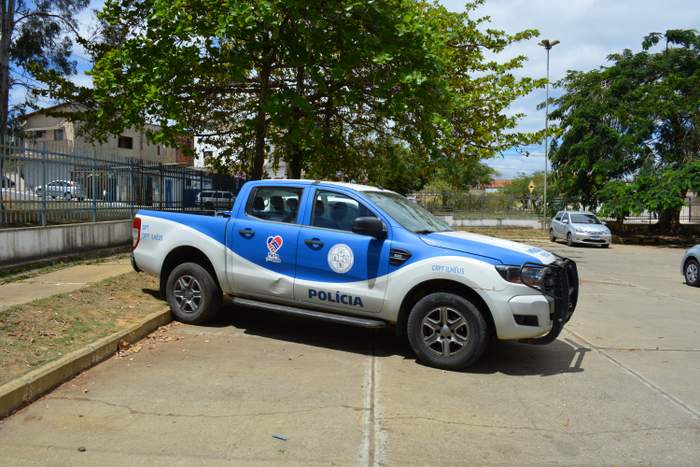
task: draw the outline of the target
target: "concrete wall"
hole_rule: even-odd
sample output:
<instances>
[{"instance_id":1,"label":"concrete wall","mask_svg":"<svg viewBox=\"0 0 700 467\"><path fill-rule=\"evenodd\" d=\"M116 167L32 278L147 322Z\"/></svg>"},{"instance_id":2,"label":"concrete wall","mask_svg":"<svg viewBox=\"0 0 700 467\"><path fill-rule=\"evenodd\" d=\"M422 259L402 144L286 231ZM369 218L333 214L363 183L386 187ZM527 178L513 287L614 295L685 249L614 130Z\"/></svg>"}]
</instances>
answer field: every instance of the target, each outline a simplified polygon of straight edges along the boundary
<instances>
[{"instance_id":1,"label":"concrete wall","mask_svg":"<svg viewBox=\"0 0 700 467\"><path fill-rule=\"evenodd\" d=\"M131 220L120 220L92 223L70 224L53 226L10 229L0 230L0 266L6 266L24 263L34 260L80 253L85 253L91 250L121 246L131 242Z\"/></svg>"},{"instance_id":2,"label":"concrete wall","mask_svg":"<svg viewBox=\"0 0 700 467\"><path fill-rule=\"evenodd\" d=\"M494 218L484 219L454 219L453 216L437 216L453 227L516 227L540 229L542 228L542 224L540 220L532 219L498 219Z\"/></svg>"}]
</instances>

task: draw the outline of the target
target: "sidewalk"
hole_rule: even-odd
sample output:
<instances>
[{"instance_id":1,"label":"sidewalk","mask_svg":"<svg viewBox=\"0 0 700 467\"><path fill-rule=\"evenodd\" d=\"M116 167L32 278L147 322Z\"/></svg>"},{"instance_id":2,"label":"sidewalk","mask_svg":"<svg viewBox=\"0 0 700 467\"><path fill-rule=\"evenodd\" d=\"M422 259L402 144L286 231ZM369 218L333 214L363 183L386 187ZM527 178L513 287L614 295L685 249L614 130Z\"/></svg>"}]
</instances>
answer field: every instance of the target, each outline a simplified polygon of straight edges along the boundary
<instances>
[{"instance_id":1,"label":"sidewalk","mask_svg":"<svg viewBox=\"0 0 700 467\"><path fill-rule=\"evenodd\" d=\"M84 264L72 266L32 277L27 279L0 285L0 312L12 306L29 302L61 293L70 292L87 286L93 283L131 271L132 270L128 257L118 259L108 259L97 264Z\"/></svg>"}]
</instances>

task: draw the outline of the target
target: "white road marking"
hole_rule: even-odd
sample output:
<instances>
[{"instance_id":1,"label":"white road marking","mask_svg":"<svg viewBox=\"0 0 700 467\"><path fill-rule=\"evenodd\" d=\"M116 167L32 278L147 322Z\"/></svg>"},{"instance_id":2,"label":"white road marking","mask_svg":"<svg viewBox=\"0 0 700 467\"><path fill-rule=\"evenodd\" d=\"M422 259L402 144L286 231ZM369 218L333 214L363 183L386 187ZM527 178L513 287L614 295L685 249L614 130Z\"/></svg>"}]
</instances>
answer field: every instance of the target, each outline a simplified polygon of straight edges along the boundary
<instances>
[{"instance_id":1,"label":"white road marking","mask_svg":"<svg viewBox=\"0 0 700 467\"><path fill-rule=\"evenodd\" d=\"M367 361L364 374L363 383L363 402L362 429L362 435L359 454L358 465L369 466L372 461L373 425L372 427L373 418L372 414L373 394L374 363L375 357L372 353Z\"/></svg>"}]
</instances>

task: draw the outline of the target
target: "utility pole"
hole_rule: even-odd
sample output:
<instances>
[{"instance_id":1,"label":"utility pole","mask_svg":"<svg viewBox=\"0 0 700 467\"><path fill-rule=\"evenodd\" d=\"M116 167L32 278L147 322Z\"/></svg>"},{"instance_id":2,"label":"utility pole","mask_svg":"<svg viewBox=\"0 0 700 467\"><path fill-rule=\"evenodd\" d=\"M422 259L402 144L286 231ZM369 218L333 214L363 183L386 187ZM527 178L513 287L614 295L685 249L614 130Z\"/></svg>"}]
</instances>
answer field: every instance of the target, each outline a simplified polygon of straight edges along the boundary
<instances>
[{"instance_id":1,"label":"utility pole","mask_svg":"<svg viewBox=\"0 0 700 467\"><path fill-rule=\"evenodd\" d=\"M546 232L547 226L547 191L548 169L548 150L549 146L548 123L548 111L549 89L549 75L550 49L561 42L558 40L543 39L538 45L543 46L546 51L546 90L545 113L545 152L544 157L545 161L544 166L544 188L543 211L543 228Z\"/></svg>"}]
</instances>

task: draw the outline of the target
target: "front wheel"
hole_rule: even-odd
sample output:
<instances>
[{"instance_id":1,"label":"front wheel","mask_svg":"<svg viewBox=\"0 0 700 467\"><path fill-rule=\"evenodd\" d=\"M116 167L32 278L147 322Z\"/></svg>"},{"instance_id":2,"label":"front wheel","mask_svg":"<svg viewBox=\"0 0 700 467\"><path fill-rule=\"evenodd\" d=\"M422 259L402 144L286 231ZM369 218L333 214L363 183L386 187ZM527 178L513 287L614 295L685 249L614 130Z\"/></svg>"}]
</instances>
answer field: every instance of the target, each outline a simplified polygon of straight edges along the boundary
<instances>
[{"instance_id":1,"label":"front wheel","mask_svg":"<svg viewBox=\"0 0 700 467\"><path fill-rule=\"evenodd\" d=\"M686 263L684 267L684 274L687 284L696 287L700 287L700 265L696 259L690 258Z\"/></svg>"},{"instance_id":2,"label":"front wheel","mask_svg":"<svg viewBox=\"0 0 700 467\"><path fill-rule=\"evenodd\" d=\"M166 285L166 297L176 320L191 324L198 324L206 322L216 315L221 305L222 295L211 274L199 264L193 263L183 263L174 268L168 277Z\"/></svg>"},{"instance_id":3,"label":"front wheel","mask_svg":"<svg viewBox=\"0 0 700 467\"><path fill-rule=\"evenodd\" d=\"M566 240L567 246L571 247L572 245L573 247L573 242L572 237L570 231L568 234L567 232Z\"/></svg>"},{"instance_id":4,"label":"front wheel","mask_svg":"<svg viewBox=\"0 0 700 467\"><path fill-rule=\"evenodd\" d=\"M488 344L488 326L483 316L475 305L463 297L450 293L438 292L426 296L417 302L409 316L407 326L408 339L419 361L433 367L449 370L460 370L473 365L482 355Z\"/></svg>"},{"instance_id":5,"label":"front wheel","mask_svg":"<svg viewBox=\"0 0 700 467\"><path fill-rule=\"evenodd\" d=\"M556 242L556 237L552 228L551 230L550 228L549 233L550 241L552 242Z\"/></svg>"}]
</instances>

